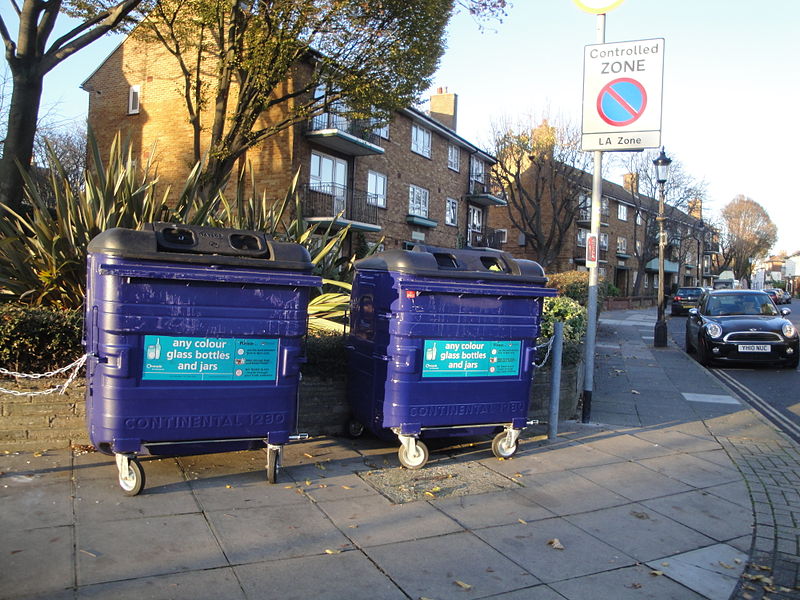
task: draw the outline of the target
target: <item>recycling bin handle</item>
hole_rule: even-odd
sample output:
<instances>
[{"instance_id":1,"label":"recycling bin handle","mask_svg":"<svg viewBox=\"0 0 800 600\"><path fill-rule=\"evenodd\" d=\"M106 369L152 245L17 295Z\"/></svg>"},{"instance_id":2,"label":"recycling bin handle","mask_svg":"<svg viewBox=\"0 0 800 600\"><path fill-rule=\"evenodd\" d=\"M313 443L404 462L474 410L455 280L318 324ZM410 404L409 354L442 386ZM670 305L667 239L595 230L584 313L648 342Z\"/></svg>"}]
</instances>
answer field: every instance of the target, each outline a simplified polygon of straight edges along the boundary
<instances>
[{"instance_id":1,"label":"recycling bin handle","mask_svg":"<svg viewBox=\"0 0 800 600\"><path fill-rule=\"evenodd\" d=\"M557 290L525 284L514 285L480 284L474 283L466 284L427 282L415 282L410 281L399 284L404 289L425 292L497 296L524 297L536 297L553 296L557 295Z\"/></svg>"},{"instance_id":2,"label":"recycling bin handle","mask_svg":"<svg viewBox=\"0 0 800 600\"><path fill-rule=\"evenodd\" d=\"M535 361L536 353L536 346L531 346L525 349L524 369L525 373L531 370Z\"/></svg>"}]
</instances>

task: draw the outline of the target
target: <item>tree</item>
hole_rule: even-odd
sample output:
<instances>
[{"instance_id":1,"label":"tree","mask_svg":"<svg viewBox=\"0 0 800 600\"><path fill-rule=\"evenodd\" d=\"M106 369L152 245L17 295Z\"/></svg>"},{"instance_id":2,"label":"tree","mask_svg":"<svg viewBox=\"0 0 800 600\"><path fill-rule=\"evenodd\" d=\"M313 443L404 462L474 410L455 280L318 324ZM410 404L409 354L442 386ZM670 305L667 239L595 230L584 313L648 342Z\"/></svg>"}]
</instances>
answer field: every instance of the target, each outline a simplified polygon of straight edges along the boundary
<instances>
[{"instance_id":1,"label":"tree","mask_svg":"<svg viewBox=\"0 0 800 600\"><path fill-rule=\"evenodd\" d=\"M737 279L750 283L754 263L760 259L765 258L777 240L777 228L761 205L744 195L738 195L722 209L722 259L721 270L732 269Z\"/></svg>"},{"instance_id":2,"label":"tree","mask_svg":"<svg viewBox=\"0 0 800 600\"><path fill-rule=\"evenodd\" d=\"M50 205L54 205L57 194L55 187L66 185L76 197L84 184L87 152L87 132L85 126L74 126L53 128L39 128L34 145L34 163L30 173L31 183L35 186L40 198Z\"/></svg>"},{"instance_id":3,"label":"tree","mask_svg":"<svg viewBox=\"0 0 800 600\"><path fill-rule=\"evenodd\" d=\"M6 134L0 166L0 203L18 211L22 202L23 177L19 169L29 170L31 163L44 76L58 64L120 25L141 0L124 0L115 4L103 5L102 0L91 5L61 0L23 0L21 6L14 0L10 0L19 20L16 42L12 37L4 18L0 15L0 35L5 47L5 56L13 80L13 89L9 109ZM58 18L63 13L83 16L83 20L70 31L48 44Z\"/></svg>"},{"instance_id":4,"label":"tree","mask_svg":"<svg viewBox=\"0 0 800 600\"><path fill-rule=\"evenodd\" d=\"M505 191L509 217L514 227L524 235L526 247L533 251L537 261L546 268L557 259L567 239L586 188L586 171L592 156L580 150L580 130L568 124L553 127L546 120L538 127L532 126L533 120L513 125L507 122L495 126L493 133L493 152L498 161L494 169L495 176Z\"/></svg>"},{"instance_id":5,"label":"tree","mask_svg":"<svg viewBox=\"0 0 800 600\"><path fill-rule=\"evenodd\" d=\"M659 188L653 163L659 151L655 150L641 153L627 153L621 164L632 184L631 202L634 207L634 217L637 225L634 229L633 252L638 269L632 293L636 296L640 294L646 266L651 261L659 256L658 232L658 209ZM675 249L674 256L682 264L691 244L696 244L698 235L697 223L692 219L687 219L686 214L695 203L702 202L706 195L706 182L696 180L685 171L679 159L673 158L670 166L668 179L664 186L665 202L665 230L669 247Z\"/></svg>"},{"instance_id":6,"label":"tree","mask_svg":"<svg viewBox=\"0 0 800 600\"><path fill-rule=\"evenodd\" d=\"M143 5L144 21L134 34L147 42L160 42L176 60L183 77L182 96L193 131L194 160L204 161L201 179L207 196L221 188L235 164L247 151L287 128L324 112L341 113L353 118L377 116L387 120L392 110L410 105L429 84L444 48L444 34L455 0L386 0L379 2L364 0L271 0L232 2L221 0L161 0ZM497 1L471 0L467 4L494 6ZM207 135L209 152L200 154Z\"/></svg>"}]
</instances>

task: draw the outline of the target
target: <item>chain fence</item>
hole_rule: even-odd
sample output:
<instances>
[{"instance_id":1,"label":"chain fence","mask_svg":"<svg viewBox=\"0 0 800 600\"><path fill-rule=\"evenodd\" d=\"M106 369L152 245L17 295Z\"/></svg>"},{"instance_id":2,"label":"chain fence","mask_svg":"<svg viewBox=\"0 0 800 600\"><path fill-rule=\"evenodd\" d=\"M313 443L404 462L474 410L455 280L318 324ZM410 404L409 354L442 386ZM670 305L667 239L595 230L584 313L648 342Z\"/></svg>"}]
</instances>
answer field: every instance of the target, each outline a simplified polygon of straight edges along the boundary
<instances>
[{"instance_id":1,"label":"chain fence","mask_svg":"<svg viewBox=\"0 0 800 600\"><path fill-rule=\"evenodd\" d=\"M18 396L33 396L46 395L54 393L64 394L69 386L75 379L88 358L89 354L85 354L72 363L64 367L51 371L39 374L14 372L0 367L0 375L10 376L19 379L29 379L36 380L54 377L65 373L72 370L71 374L63 384L57 385L47 389L38 391L26 391L12 390L0 387L0 393Z\"/></svg>"}]
</instances>

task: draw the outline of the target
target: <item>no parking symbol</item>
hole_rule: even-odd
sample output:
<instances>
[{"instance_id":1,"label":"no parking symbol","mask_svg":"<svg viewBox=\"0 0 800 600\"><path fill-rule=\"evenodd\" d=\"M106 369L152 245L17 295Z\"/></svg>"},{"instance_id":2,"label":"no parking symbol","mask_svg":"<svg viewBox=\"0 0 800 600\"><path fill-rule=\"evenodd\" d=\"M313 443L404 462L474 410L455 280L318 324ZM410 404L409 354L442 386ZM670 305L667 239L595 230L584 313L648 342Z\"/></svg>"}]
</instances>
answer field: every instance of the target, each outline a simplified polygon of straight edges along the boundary
<instances>
[{"instance_id":1,"label":"no parking symbol","mask_svg":"<svg viewBox=\"0 0 800 600\"><path fill-rule=\"evenodd\" d=\"M641 117L647 106L647 93L642 84L636 80L629 78L618 78L603 87L597 99L597 111L601 118L607 123L614 126L623 126L631 124Z\"/></svg>"},{"instance_id":2,"label":"no parking symbol","mask_svg":"<svg viewBox=\"0 0 800 600\"><path fill-rule=\"evenodd\" d=\"M658 39L585 46L584 63L584 81L582 143L583 150L619 151L639 150L661 146L661 102L663 83L663 59L664 39Z\"/></svg>"}]
</instances>

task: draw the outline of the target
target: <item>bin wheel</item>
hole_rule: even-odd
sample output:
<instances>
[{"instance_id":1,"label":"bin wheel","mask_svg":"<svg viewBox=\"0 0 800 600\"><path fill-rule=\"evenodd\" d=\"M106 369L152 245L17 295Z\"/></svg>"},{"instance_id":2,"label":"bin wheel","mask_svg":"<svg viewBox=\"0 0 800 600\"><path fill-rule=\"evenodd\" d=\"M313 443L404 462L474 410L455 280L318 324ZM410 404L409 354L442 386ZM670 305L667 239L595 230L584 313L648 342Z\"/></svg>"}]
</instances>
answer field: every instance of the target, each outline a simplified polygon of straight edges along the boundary
<instances>
[{"instance_id":1,"label":"bin wheel","mask_svg":"<svg viewBox=\"0 0 800 600\"><path fill-rule=\"evenodd\" d=\"M364 432L364 425L358 421L354 420L350 420L348 423L348 433L350 437L357 438L362 436Z\"/></svg>"},{"instance_id":2,"label":"bin wheel","mask_svg":"<svg viewBox=\"0 0 800 600\"><path fill-rule=\"evenodd\" d=\"M506 459L512 457L517 451L519 446L516 442L512 445L508 445L508 434L506 430L497 434L493 440L492 445L492 453L498 458Z\"/></svg>"},{"instance_id":3,"label":"bin wheel","mask_svg":"<svg viewBox=\"0 0 800 600\"><path fill-rule=\"evenodd\" d=\"M267 459L266 471L268 483L273 484L277 483L277 477L279 468L280 452L280 448L276 446L271 446L266 449Z\"/></svg>"},{"instance_id":4,"label":"bin wheel","mask_svg":"<svg viewBox=\"0 0 800 600\"><path fill-rule=\"evenodd\" d=\"M413 470L420 469L427 463L429 456L429 452L427 446L421 441L417 439L414 445L417 453L411 457L405 445L401 445L398 451L399 460L402 466L408 469Z\"/></svg>"},{"instance_id":5,"label":"bin wheel","mask_svg":"<svg viewBox=\"0 0 800 600\"><path fill-rule=\"evenodd\" d=\"M137 459L132 457L128 461L128 472L125 478L121 472L118 479L119 484L124 494L128 496L136 496L144 489L145 483L145 473L143 468Z\"/></svg>"}]
</instances>

